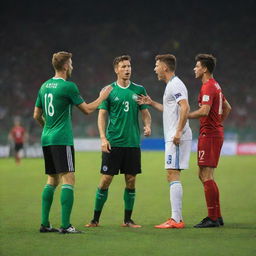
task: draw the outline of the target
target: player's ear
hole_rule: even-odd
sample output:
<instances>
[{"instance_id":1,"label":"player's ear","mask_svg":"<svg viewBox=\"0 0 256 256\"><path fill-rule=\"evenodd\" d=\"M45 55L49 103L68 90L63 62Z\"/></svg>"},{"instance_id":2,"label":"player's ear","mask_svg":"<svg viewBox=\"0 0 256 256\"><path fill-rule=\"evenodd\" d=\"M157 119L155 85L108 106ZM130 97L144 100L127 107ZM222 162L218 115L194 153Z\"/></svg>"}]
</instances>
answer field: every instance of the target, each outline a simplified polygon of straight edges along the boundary
<instances>
[{"instance_id":1,"label":"player's ear","mask_svg":"<svg viewBox=\"0 0 256 256\"><path fill-rule=\"evenodd\" d=\"M66 62L63 66L63 70L66 71L68 70L69 64L67 63Z\"/></svg>"},{"instance_id":2,"label":"player's ear","mask_svg":"<svg viewBox=\"0 0 256 256\"><path fill-rule=\"evenodd\" d=\"M163 67L165 72L167 72L169 70L168 66L164 63L163 62Z\"/></svg>"}]
</instances>

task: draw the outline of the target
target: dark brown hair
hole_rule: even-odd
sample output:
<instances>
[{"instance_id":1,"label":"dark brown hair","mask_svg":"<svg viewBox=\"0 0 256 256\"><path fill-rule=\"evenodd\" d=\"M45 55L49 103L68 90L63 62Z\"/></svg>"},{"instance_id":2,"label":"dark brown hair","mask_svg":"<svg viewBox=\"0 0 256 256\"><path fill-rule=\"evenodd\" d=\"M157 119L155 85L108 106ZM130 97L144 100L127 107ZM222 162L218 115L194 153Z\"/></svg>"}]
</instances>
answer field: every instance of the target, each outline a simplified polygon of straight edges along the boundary
<instances>
[{"instance_id":1,"label":"dark brown hair","mask_svg":"<svg viewBox=\"0 0 256 256\"><path fill-rule=\"evenodd\" d=\"M63 67L66 62L71 58L72 58L72 53L68 53L68 52L61 51L61 52L54 53L52 59L52 64L55 70L59 71L63 70Z\"/></svg>"},{"instance_id":2,"label":"dark brown hair","mask_svg":"<svg viewBox=\"0 0 256 256\"><path fill-rule=\"evenodd\" d=\"M216 59L213 55L209 54L199 54L195 57L195 61L197 62L199 61L203 67L206 67L208 71L212 74L215 68L216 64Z\"/></svg>"},{"instance_id":3,"label":"dark brown hair","mask_svg":"<svg viewBox=\"0 0 256 256\"><path fill-rule=\"evenodd\" d=\"M114 68L121 62L125 60L127 60L131 62L131 57L128 55L121 55L123 56L119 56L115 58L113 62L113 66Z\"/></svg>"},{"instance_id":4,"label":"dark brown hair","mask_svg":"<svg viewBox=\"0 0 256 256\"><path fill-rule=\"evenodd\" d=\"M161 55L157 55L155 58L156 61L158 61L158 60L165 63L170 70L171 71L175 71L176 67L176 57L174 55L170 54L165 54Z\"/></svg>"}]
</instances>

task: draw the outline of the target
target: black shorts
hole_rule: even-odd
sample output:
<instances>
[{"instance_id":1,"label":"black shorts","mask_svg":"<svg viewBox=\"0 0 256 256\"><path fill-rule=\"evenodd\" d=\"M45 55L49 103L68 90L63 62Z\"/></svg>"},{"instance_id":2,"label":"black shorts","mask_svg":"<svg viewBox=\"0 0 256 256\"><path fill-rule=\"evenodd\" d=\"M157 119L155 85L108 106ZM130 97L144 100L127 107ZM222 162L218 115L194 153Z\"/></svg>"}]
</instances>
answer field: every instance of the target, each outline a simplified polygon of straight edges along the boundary
<instances>
[{"instance_id":1,"label":"black shorts","mask_svg":"<svg viewBox=\"0 0 256 256\"><path fill-rule=\"evenodd\" d=\"M140 148L130 147L112 147L110 153L108 153L102 152L102 157L101 172L102 174L115 175L119 174L119 170L121 174L128 174L135 175L139 173L141 173L141 153Z\"/></svg>"},{"instance_id":2,"label":"black shorts","mask_svg":"<svg viewBox=\"0 0 256 256\"><path fill-rule=\"evenodd\" d=\"M23 143L15 143L15 149L14 147L15 151L16 152L17 152L21 150L22 148L23 150Z\"/></svg>"},{"instance_id":3,"label":"black shorts","mask_svg":"<svg viewBox=\"0 0 256 256\"><path fill-rule=\"evenodd\" d=\"M51 146L47 146L43 147L43 151L45 164L45 173L48 174L57 174L65 172L75 172L75 166L74 147L72 146L58 145L55 145Z\"/></svg>"}]
</instances>

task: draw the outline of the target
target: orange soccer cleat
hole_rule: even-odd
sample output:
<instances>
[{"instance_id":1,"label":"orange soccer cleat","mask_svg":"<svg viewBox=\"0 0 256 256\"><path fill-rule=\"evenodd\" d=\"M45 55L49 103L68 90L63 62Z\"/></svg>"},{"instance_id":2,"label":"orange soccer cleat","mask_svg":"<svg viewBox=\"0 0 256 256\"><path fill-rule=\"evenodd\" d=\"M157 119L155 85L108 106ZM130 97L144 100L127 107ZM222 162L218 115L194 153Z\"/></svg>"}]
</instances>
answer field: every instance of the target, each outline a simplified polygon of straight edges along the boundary
<instances>
[{"instance_id":1,"label":"orange soccer cleat","mask_svg":"<svg viewBox=\"0 0 256 256\"><path fill-rule=\"evenodd\" d=\"M140 228L143 226L136 224L135 224L133 220L129 220L131 221L128 221L121 225L123 227Z\"/></svg>"},{"instance_id":2,"label":"orange soccer cleat","mask_svg":"<svg viewBox=\"0 0 256 256\"><path fill-rule=\"evenodd\" d=\"M96 221L94 221L92 220L91 222L85 225L85 227L98 227L99 225L100 224Z\"/></svg>"},{"instance_id":3,"label":"orange soccer cleat","mask_svg":"<svg viewBox=\"0 0 256 256\"><path fill-rule=\"evenodd\" d=\"M172 219L168 219L167 221L161 224L155 226L155 228L164 229L174 228L181 229L185 227L185 223L181 221L177 223L176 221Z\"/></svg>"}]
</instances>

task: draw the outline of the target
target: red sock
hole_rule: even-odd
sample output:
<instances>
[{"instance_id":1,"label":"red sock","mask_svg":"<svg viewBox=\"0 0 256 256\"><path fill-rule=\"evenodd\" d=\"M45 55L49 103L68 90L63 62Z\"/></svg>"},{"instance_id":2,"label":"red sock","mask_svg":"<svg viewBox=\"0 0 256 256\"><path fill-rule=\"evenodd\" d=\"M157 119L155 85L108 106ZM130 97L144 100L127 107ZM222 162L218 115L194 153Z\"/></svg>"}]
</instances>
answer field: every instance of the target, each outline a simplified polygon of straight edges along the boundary
<instances>
[{"instance_id":1,"label":"red sock","mask_svg":"<svg viewBox=\"0 0 256 256\"><path fill-rule=\"evenodd\" d=\"M221 213L220 205L220 201L219 190L217 185L215 181L214 182L215 188L217 193L217 197L216 200L217 198L216 204L217 216L218 218L222 216Z\"/></svg>"},{"instance_id":2,"label":"red sock","mask_svg":"<svg viewBox=\"0 0 256 256\"><path fill-rule=\"evenodd\" d=\"M203 183L204 185L204 189L206 201L207 206L208 210L208 217L215 221L216 219L217 221L217 209L216 205L217 199L217 192L216 187L213 180L208 180Z\"/></svg>"}]
</instances>

